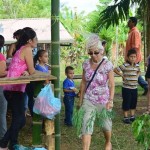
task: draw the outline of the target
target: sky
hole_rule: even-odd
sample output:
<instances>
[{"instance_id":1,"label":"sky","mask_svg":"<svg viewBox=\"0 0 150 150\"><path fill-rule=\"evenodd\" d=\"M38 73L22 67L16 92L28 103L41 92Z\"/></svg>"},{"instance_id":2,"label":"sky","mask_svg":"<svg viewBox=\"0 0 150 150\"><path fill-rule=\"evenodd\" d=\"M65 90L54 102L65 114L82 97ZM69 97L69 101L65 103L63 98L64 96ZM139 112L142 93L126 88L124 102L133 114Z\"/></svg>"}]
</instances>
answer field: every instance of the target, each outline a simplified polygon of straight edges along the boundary
<instances>
[{"instance_id":1,"label":"sky","mask_svg":"<svg viewBox=\"0 0 150 150\"><path fill-rule=\"evenodd\" d=\"M99 2L99 0L60 0L61 5L62 4L66 4L65 5L73 10L74 10L74 7L77 7L77 12L85 11L85 13L88 13L96 9L96 6Z\"/></svg>"}]
</instances>

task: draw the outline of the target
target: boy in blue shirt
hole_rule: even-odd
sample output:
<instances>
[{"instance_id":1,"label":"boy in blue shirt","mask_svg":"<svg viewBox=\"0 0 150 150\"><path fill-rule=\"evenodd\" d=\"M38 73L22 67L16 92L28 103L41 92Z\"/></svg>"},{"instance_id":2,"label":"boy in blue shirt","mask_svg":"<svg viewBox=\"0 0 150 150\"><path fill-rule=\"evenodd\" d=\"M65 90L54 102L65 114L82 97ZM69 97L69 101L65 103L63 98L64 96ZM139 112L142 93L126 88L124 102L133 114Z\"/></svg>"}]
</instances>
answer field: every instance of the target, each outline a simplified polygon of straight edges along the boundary
<instances>
[{"instance_id":1,"label":"boy in blue shirt","mask_svg":"<svg viewBox=\"0 0 150 150\"><path fill-rule=\"evenodd\" d=\"M78 91L75 87L74 80L73 82L74 72L74 68L70 66L67 66L65 69L65 73L67 77L64 81L63 83L64 99L63 99L65 107L65 117L64 121L65 125L70 126L72 126L72 121L73 111L74 103L74 99L76 95L76 91L77 93Z\"/></svg>"}]
</instances>

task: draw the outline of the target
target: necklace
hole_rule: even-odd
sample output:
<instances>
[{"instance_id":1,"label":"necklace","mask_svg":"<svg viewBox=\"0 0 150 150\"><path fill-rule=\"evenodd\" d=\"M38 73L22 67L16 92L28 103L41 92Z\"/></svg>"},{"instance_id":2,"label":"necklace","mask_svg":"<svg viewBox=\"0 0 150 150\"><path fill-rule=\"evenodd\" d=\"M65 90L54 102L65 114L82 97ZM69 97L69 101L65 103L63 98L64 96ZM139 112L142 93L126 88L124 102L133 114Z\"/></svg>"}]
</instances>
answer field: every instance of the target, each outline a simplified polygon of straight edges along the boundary
<instances>
[{"instance_id":1,"label":"necklace","mask_svg":"<svg viewBox=\"0 0 150 150\"><path fill-rule=\"evenodd\" d=\"M102 60L98 61L100 62L95 62L92 60L91 60L93 64L97 64L96 65L100 63Z\"/></svg>"}]
</instances>

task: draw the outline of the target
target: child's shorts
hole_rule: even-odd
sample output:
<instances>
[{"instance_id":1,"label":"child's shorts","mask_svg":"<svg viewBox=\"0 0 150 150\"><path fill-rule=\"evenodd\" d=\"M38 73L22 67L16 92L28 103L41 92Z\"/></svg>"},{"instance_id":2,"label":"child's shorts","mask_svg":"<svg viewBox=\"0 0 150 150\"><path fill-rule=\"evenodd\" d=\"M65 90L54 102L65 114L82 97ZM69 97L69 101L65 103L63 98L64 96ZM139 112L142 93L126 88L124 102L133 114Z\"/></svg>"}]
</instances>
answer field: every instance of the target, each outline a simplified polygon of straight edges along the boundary
<instances>
[{"instance_id":1,"label":"child's shorts","mask_svg":"<svg viewBox=\"0 0 150 150\"><path fill-rule=\"evenodd\" d=\"M101 112L103 108L106 108L106 106L101 104L94 105L88 100L84 99L83 102L83 103L82 107L85 112L83 119L82 126L82 131L81 135L90 134L90 136L93 132L93 129L96 115L95 117L95 114L92 118L92 120L91 117L92 113L96 110L96 111ZM101 120L103 124L102 128L104 132L105 131L111 131L112 129L112 120L110 118L106 118L106 119ZM90 120L91 120L91 125L89 127L88 124Z\"/></svg>"},{"instance_id":2,"label":"child's shorts","mask_svg":"<svg viewBox=\"0 0 150 150\"><path fill-rule=\"evenodd\" d=\"M125 111L127 111L131 109L136 109L137 101L137 88L135 89L130 89L122 87L122 96L123 100L122 105L122 109Z\"/></svg>"}]
</instances>

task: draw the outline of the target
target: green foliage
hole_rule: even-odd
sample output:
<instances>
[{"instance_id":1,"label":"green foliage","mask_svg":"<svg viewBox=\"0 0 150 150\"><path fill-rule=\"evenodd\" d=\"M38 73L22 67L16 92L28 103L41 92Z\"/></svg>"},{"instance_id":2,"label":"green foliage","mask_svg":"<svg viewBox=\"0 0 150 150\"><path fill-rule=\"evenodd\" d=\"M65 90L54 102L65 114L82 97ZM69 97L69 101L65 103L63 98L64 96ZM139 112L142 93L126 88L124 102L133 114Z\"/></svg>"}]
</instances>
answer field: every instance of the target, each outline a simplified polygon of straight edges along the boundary
<instances>
[{"instance_id":1,"label":"green foliage","mask_svg":"<svg viewBox=\"0 0 150 150\"><path fill-rule=\"evenodd\" d=\"M119 25L121 19L121 22L125 20L129 17L130 11L131 6L135 4L139 4L137 5L141 7L138 8L138 11L142 11L147 9L146 8L148 5L148 0L120 0L122 1L118 0L114 0L114 4L107 7L100 13L100 18L101 26L106 25L106 29L107 28L111 25Z\"/></svg>"},{"instance_id":2,"label":"green foliage","mask_svg":"<svg viewBox=\"0 0 150 150\"><path fill-rule=\"evenodd\" d=\"M107 7L106 9L101 12L100 17L101 26L105 24L106 26L107 29L110 25L119 25L119 20L121 20L122 21L127 19L129 15L130 1L131 0L124 0L118 1L120 0L115 0L115 4Z\"/></svg>"},{"instance_id":3,"label":"green foliage","mask_svg":"<svg viewBox=\"0 0 150 150\"><path fill-rule=\"evenodd\" d=\"M73 115L74 113L73 118L73 124L77 129L77 136L81 134L81 129L82 125L83 117L85 113L85 112L81 107L78 111L78 109L74 109L74 111Z\"/></svg>"},{"instance_id":4,"label":"green foliage","mask_svg":"<svg viewBox=\"0 0 150 150\"><path fill-rule=\"evenodd\" d=\"M51 1L49 0L4 0L0 0L0 18L4 19L11 18L29 18L50 17L51 3Z\"/></svg>"},{"instance_id":5,"label":"green foliage","mask_svg":"<svg viewBox=\"0 0 150 150\"><path fill-rule=\"evenodd\" d=\"M149 114L146 114L142 115L138 117L137 118L133 123L132 126L134 136L137 142L143 145L145 148L147 150L150 148L150 116Z\"/></svg>"},{"instance_id":6,"label":"green foliage","mask_svg":"<svg viewBox=\"0 0 150 150\"><path fill-rule=\"evenodd\" d=\"M92 111L90 115L90 119L87 122L86 130L90 129L92 127L93 123L94 119L95 121L97 126L102 127L104 126L104 120L107 119L113 119L115 115L114 111L110 110L112 111L109 111L103 108L101 112L99 112L96 110ZM73 121L74 126L77 128L77 135L80 135L81 133L82 124L84 115L85 114L85 110L81 107L79 110L75 110L74 112Z\"/></svg>"},{"instance_id":7,"label":"green foliage","mask_svg":"<svg viewBox=\"0 0 150 150\"><path fill-rule=\"evenodd\" d=\"M64 62L65 60L65 65L71 65L77 69L77 70L81 70L81 66L84 59L86 55L85 48L85 36L84 38L85 30L84 24L85 22L85 18L84 13L80 13L74 12L68 8L63 6L61 9L60 20L69 33L71 34L75 41L74 41L73 45L70 46L72 47L65 47L61 49L61 58Z\"/></svg>"}]
</instances>

